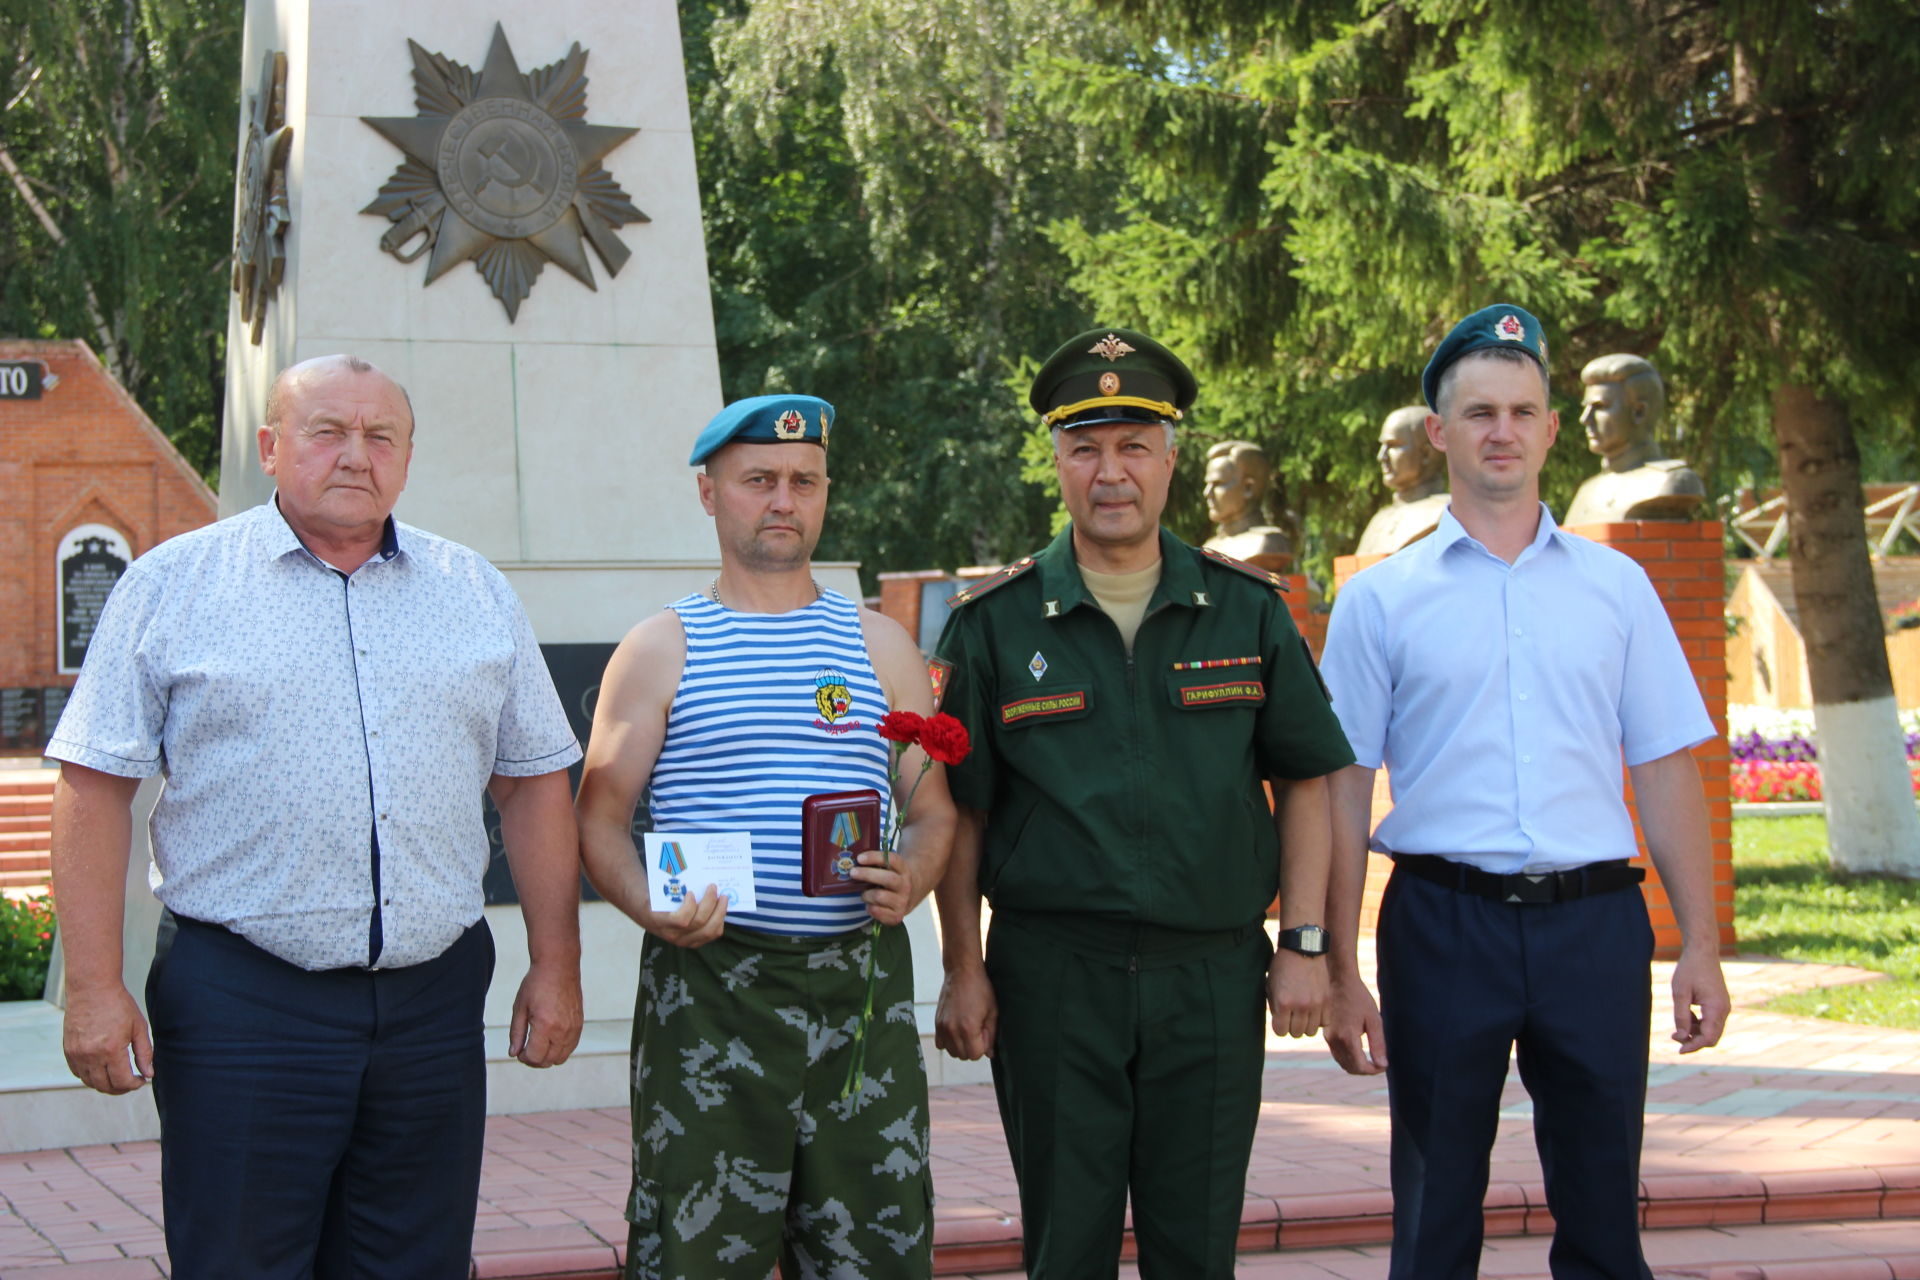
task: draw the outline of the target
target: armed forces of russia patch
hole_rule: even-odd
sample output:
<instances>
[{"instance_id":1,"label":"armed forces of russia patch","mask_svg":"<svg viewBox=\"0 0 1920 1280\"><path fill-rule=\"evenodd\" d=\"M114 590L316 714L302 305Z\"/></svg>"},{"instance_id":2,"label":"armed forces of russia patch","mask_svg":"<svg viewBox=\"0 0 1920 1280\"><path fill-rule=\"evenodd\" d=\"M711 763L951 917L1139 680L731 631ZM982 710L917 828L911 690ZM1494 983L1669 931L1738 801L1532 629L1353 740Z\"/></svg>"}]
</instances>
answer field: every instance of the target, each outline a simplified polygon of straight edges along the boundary
<instances>
[{"instance_id":1,"label":"armed forces of russia patch","mask_svg":"<svg viewBox=\"0 0 1920 1280\"><path fill-rule=\"evenodd\" d=\"M949 608L956 608L977 599L1020 576L1032 568L1036 561L1029 555L1005 566L991 575L962 589L946 601Z\"/></svg>"},{"instance_id":2,"label":"armed forces of russia patch","mask_svg":"<svg viewBox=\"0 0 1920 1280\"><path fill-rule=\"evenodd\" d=\"M1260 582L1281 594L1285 594L1288 590L1285 578L1271 571L1226 555L1212 548L1202 548L1202 553L1209 559L1227 568Z\"/></svg>"}]
</instances>

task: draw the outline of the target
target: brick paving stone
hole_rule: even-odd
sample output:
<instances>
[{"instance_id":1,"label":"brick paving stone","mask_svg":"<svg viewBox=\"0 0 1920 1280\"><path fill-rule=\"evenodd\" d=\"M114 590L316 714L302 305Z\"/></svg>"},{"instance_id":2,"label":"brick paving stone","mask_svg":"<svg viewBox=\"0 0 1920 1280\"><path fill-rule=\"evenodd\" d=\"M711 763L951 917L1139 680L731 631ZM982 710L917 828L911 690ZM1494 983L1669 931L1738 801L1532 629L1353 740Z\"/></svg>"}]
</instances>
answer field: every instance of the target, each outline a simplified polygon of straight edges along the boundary
<instances>
[{"instance_id":1,"label":"brick paving stone","mask_svg":"<svg viewBox=\"0 0 1920 1280\"><path fill-rule=\"evenodd\" d=\"M1766 1264L1765 1280L1791 1280L1774 1269L1879 1256L1888 1275L1919 1277L1920 1194L1920 1034L1757 1013L1748 1006L1801 983L1857 980L1860 971L1740 959L1727 964L1737 1008L1727 1039L1714 1050L1679 1058L1656 1026L1652 1042L1643 1178L1650 1254L1660 1267ZM1245 1246L1347 1239L1346 1247L1247 1256L1240 1273L1252 1279L1375 1280L1383 1273L1388 1210L1384 1081L1340 1073L1317 1042L1270 1040L1259 1133L1249 1174ZM629 1137L623 1108L490 1118L475 1241L476 1271L490 1277L604 1273L624 1239ZM0 1155L0 1280L37 1272L36 1280L143 1280L164 1273L156 1143L143 1142ZM1018 1263L1018 1208L991 1087L967 1084L934 1089L932 1156L941 1274L987 1275ZM1525 1092L1513 1077L1505 1092L1490 1168L1488 1277L1544 1276L1547 1218ZM1785 1220L1833 1216L1852 1218L1843 1224ZM1665 966L1655 978L1656 1004L1664 1000Z\"/></svg>"}]
</instances>

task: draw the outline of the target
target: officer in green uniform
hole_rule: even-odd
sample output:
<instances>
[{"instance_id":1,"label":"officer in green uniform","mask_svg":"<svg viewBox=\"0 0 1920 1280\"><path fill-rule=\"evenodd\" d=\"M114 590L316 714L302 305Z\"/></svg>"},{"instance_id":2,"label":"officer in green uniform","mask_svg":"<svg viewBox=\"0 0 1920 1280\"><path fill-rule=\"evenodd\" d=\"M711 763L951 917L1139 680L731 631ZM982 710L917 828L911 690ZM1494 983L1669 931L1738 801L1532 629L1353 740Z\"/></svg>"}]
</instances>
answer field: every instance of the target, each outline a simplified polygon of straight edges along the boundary
<instances>
[{"instance_id":1,"label":"officer in green uniform","mask_svg":"<svg viewBox=\"0 0 1920 1280\"><path fill-rule=\"evenodd\" d=\"M943 708L967 724L975 750L947 776L962 816L948 870L937 891L945 971L936 1041L961 1059L990 1054L1001 1114L1020 1188L1028 1271L1045 1280L1115 1275L1130 1191L1140 1274L1148 1280L1230 1276L1263 1074L1265 1009L1279 1034L1312 1035L1320 1027L1327 995L1322 920L1330 844L1326 777L1354 759L1271 573L1186 544L1158 526L1175 463L1174 424L1197 395L1192 373L1168 350L1137 332L1101 327L1067 342L1039 371L1029 401L1053 430L1054 458L1072 523L1050 546L958 595L932 664ZM1284 905L1277 958L1262 924L1277 887ZM994 908L983 959L980 898Z\"/></svg>"}]
</instances>

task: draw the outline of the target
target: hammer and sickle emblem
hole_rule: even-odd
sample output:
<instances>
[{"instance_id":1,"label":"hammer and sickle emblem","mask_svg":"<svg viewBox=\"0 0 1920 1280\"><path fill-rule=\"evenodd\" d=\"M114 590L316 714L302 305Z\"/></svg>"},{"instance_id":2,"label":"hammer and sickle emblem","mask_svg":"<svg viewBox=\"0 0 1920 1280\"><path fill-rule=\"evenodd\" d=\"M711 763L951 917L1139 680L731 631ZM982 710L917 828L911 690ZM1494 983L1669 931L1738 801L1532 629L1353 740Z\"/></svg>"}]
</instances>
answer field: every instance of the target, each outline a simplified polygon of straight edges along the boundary
<instances>
[{"instance_id":1,"label":"hammer and sickle emblem","mask_svg":"<svg viewBox=\"0 0 1920 1280\"><path fill-rule=\"evenodd\" d=\"M516 190L526 186L534 180L533 160L523 139L512 133L507 133L490 149L483 146L478 150L485 163L482 181L475 190L475 196L484 194L488 186L497 184L510 190Z\"/></svg>"}]
</instances>

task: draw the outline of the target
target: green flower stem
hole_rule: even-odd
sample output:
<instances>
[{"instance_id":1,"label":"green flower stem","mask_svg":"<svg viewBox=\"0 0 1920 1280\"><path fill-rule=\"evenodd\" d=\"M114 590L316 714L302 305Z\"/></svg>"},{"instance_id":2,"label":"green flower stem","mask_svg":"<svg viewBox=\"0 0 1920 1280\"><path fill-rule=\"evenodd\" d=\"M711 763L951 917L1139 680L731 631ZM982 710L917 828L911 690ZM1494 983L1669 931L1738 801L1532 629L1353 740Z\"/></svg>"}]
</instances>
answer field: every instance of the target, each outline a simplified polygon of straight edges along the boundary
<instances>
[{"instance_id":1,"label":"green flower stem","mask_svg":"<svg viewBox=\"0 0 1920 1280\"><path fill-rule=\"evenodd\" d=\"M853 1035L853 1050L840 1097L843 1101L861 1087L864 1081L864 1066L877 989L877 950L883 926L877 919L868 926L869 945L865 963L866 990L863 1008ZM880 847L889 868L898 840L897 824L884 822ZM905 800L895 811L902 815L907 811L933 760L926 757ZM892 755L894 771L905 748L904 744ZM895 771L891 781L897 789L898 777Z\"/></svg>"}]
</instances>

